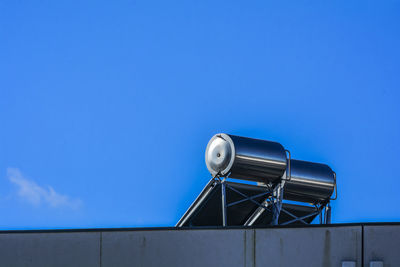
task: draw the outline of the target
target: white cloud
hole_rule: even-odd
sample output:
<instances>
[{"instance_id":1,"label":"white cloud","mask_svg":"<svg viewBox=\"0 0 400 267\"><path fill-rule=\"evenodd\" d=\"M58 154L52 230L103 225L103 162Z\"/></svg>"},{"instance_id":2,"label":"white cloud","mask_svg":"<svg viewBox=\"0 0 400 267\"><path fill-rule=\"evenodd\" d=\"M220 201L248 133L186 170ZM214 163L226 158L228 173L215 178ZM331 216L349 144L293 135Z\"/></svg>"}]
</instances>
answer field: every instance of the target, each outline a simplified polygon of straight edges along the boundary
<instances>
[{"instance_id":1,"label":"white cloud","mask_svg":"<svg viewBox=\"0 0 400 267\"><path fill-rule=\"evenodd\" d=\"M7 176L10 182L17 185L18 189L17 193L19 197L27 201L33 205L38 206L42 204L45 204L51 207L66 207L70 208L75 209L79 208L82 204L81 200L76 198L72 198L68 196L57 193L51 186L43 187L40 186L35 182L24 177L20 170L16 168L7 168Z\"/></svg>"}]
</instances>

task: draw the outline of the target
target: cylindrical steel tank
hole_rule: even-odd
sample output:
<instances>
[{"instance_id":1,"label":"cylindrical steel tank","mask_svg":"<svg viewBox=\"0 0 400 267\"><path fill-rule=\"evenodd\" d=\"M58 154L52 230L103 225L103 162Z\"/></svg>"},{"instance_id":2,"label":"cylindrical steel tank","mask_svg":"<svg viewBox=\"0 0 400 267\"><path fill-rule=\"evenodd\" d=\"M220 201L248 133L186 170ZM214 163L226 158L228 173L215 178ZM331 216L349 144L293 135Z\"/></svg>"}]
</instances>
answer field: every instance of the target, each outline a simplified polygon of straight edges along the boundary
<instances>
[{"instance_id":1,"label":"cylindrical steel tank","mask_svg":"<svg viewBox=\"0 0 400 267\"><path fill-rule=\"evenodd\" d=\"M324 164L310 162L292 159L290 162L291 168L291 179L285 183L284 192L284 199L312 203L320 203L329 199L334 191L336 181L335 180L335 174L329 166Z\"/></svg>"},{"instance_id":2,"label":"cylindrical steel tank","mask_svg":"<svg viewBox=\"0 0 400 267\"><path fill-rule=\"evenodd\" d=\"M285 171L287 162L286 153L285 149L281 144L274 142L237 136L225 134L222 133L214 135L207 145L205 160L208 169L213 176L217 175L241 179L268 183L277 181L281 178Z\"/></svg>"}]
</instances>

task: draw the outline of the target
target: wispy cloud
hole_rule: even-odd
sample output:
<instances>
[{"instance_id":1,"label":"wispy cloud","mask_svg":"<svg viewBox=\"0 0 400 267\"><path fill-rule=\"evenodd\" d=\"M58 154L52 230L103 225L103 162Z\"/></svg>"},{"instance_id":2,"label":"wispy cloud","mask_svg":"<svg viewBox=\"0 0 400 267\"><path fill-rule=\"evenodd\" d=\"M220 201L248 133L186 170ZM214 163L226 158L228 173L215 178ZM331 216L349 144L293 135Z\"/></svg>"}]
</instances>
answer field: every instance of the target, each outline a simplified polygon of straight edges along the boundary
<instances>
[{"instance_id":1,"label":"wispy cloud","mask_svg":"<svg viewBox=\"0 0 400 267\"><path fill-rule=\"evenodd\" d=\"M32 180L28 179L23 175L19 169L15 168L7 168L7 176L10 182L16 185L18 189L17 193L19 197L27 201L31 204L37 206L44 204L54 208L61 207L66 207L74 209L81 207L82 203L80 199L76 198L72 198L66 195L61 194L56 192L51 186L42 187Z\"/></svg>"}]
</instances>

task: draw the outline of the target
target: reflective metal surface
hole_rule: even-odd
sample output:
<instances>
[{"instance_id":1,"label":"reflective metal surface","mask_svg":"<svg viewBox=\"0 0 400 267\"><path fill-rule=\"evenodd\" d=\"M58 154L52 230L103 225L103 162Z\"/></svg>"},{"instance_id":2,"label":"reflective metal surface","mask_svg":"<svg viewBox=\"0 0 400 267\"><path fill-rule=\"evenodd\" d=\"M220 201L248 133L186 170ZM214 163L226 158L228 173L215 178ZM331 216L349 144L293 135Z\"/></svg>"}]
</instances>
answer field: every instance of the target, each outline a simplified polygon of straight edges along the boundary
<instances>
[{"instance_id":1,"label":"reflective metal surface","mask_svg":"<svg viewBox=\"0 0 400 267\"><path fill-rule=\"evenodd\" d=\"M291 161L291 179L286 182L284 190L284 199L304 202L315 203L327 201L333 193L335 185L335 177L334 173L330 167L324 164L310 162L292 159Z\"/></svg>"},{"instance_id":2,"label":"reflective metal surface","mask_svg":"<svg viewBox=\"0 0 400 267\"><path fill-rule=\"evenodd\" d=\"M234 178L263 182L275 182L281 178L285 171L287 162L285 150L281 144L274 142L237 136L225 134L216 134L208 143L206 151L206 164L208 169L212 175L228 176Z\"/></svg>"}]
</instances>

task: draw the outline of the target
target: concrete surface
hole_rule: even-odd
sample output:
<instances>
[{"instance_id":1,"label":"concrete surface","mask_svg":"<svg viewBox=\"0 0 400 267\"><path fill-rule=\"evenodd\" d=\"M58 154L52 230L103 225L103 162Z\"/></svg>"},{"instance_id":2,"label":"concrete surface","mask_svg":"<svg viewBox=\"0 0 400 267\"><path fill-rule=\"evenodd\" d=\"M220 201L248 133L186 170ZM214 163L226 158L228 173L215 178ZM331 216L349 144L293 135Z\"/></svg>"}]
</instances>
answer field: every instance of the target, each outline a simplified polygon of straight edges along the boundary
<instances>
[{"instance_id":1,"label":"concrete surface","mask_svg":"<svg viewBox=\"0 0 400 267\"><path fill-rule=\"evenodd\" d=\"M246 261L245 250L245 231L241 230L184 230L180 231L155 231L121 232L106 232L102 234L102 267L127 266L146 266L150 267L171 266L211 267L228 266L234 267L244 266Z\"/></svg>"},{"instance_id":2,"label":"concrete surface","mask_svg":"<svg viewBox=\"0 0 400 267\"><path fill-rule=\"evenodd\" d=\"M322 228L303 228L281 229L260 229L256 230L256 249L255 253L256 261L256 266L265 266L265 262L270 266L322 266L326 267L341 266L343 261L354 261L357 267L361 267L362 244L361 242L362 236L361 227L324 227Z\"/></svg>"},{"instance_id":3,"label":"concrete surface","mask_svg":"<svg viewBox=\"0 0 400 267\"><path fill-rule=\"evenodd\" d=\"M269 266L273 267L288 266L304 266L308 267L319 266L327 267L340 266L380 266L389 267L400 266L400 225L375 225L353 224L351 225L313 226L302 227L227 229L176 229L172 228L134 229L114 229L51 231L0 231L0 266L30 266L34 267L61 266L109 267L128 266L187 266L192 267L203 266L210 267L237 266L252 267Z\"/></svg>"},{"instance_id":4,"label":"concrete surface","mask_svg":"<svg viewBox=\"0 0 400 267\"><path fill-rule=\"evenodd\" d=\"M379 262L383 262L384 267L395 267L400 266L400 225L394 226L364 226L364 262L370 266L372 261L372 266L382 266Z\"/></svg>"},{"instance_id":5,"label":"concrete surface","mask_svg":"<svg viewBox=\"0 0 400 267\"><path fill-rule=\"evenodd\" d=\"M96 267L100 266L100 233L73 233L22 233L0 234L0 266L5 266L9 267L18 266L29 266L52 267L57 266L61 267L68 266L75 266Z\"/></svg>"}]
</instances>

